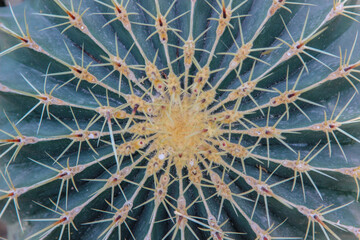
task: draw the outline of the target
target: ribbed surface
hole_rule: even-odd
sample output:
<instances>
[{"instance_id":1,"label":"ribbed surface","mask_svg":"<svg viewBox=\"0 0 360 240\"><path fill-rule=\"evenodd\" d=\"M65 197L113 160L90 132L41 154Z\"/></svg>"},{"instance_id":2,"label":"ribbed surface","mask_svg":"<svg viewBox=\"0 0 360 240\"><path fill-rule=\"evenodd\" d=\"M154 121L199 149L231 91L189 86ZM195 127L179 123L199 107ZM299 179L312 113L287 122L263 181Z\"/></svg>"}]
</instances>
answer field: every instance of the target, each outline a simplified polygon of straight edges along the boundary
<instances>
[{"instance_id":1,"label":"ribbed surface","mask_svg":"<svg viewBox=\"0 0 360 240\"><path fill-rule=\"evenodd\" d=\"M358 202L360 171L359 149L360 137L360 99L357 92L359 79L360 53L357 37L360 26L356 21L359 7L356 1L331 1L239 0L225 1L185 0L174 2L163 0L96 1L83 0L80 7L78 1L62 0L32 0L13 8L0 8L0 108L5 109L0 116L0 215L2 220L20 225L24 232L16 233L18 239L69 239L161 239L271 239L296 237L310 239L360 239L360 206Z\"/></svg>"}]
</instances>

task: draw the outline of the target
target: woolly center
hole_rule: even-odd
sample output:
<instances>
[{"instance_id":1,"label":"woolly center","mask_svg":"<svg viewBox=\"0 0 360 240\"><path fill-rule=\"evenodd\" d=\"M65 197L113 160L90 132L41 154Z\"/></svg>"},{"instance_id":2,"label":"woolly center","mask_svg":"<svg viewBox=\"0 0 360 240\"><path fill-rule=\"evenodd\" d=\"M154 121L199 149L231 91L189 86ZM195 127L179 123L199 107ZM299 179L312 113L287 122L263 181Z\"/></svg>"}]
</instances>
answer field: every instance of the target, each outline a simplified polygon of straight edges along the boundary
<instances>
[{"instance_id":1,"label":"woolly center","mask_svg":"<svg viewBox=\"0 0 360 240\"><path fill-rule=\"evenodd\" d=\"M206 131L208 124L208 114L206 111L202 111L200 107L193 99L186 97L179 101L172 101L170 100L165 104L161 106L153 122L157 130L157 138L155 139L155 143L158 149L162 148L168 151L173 155L176 155L185 160L189 158L185 156L192 156L199 152L199 146L203 143L207 135Z\"/></svg>"}]
</instances>

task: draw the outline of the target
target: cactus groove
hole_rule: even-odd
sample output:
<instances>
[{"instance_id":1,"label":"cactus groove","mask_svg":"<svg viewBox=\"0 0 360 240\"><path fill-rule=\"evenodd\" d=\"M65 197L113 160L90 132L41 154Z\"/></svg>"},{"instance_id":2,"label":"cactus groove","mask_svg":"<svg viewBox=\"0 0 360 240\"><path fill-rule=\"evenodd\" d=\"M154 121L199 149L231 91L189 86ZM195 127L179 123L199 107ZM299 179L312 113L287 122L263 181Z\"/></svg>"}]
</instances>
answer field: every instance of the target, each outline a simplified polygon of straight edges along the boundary
<instances>
[{"instance_id":1,"label":"cactus groove","mask_svg":"<svg viewBox=\"0 0 360 240\"><path fill-rule=\"evenodd\" d=\"M19 231L0 238L19 239L218 239L360 239L360 107L359 87L360 77L360 46L358 42L360 3L355 0L83 0L28 0L19 6L0 7L0 219Z\"/></svg>"}]
</instances>

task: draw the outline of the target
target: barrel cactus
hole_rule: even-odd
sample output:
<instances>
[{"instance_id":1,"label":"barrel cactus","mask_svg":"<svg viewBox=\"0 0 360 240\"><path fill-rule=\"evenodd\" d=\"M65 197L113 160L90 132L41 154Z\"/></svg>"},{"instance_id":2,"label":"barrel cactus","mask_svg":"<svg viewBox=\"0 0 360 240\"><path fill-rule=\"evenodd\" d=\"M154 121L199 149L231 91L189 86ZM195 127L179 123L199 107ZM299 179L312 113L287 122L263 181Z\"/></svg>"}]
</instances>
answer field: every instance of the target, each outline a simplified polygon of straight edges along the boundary
<instances>
[{"instance_id":1,"label":"barrel cactus","mask_svg":"<svg viewBox=\"0 0 360 240\"><path fill-rule=\"evenodd\" d=\"M360 206L359 201L360 155L360 100L358 92L360 77L360 49L358 40L360 2L353 0L173 0L29 0L18 6L0 8L0 219L9 226L8 239L258 239L360 239Z\"/></svg>"}]
</instances>

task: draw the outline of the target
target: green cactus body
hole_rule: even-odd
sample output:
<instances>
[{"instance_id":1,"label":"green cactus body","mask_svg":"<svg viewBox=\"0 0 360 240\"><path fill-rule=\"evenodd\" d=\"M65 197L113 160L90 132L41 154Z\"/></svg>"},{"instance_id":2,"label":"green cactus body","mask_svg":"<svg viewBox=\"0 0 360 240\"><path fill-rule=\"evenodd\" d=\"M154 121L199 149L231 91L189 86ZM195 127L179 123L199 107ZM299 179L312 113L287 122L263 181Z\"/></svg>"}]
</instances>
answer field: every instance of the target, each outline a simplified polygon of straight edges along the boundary
<instances>
[{"instance_id":1,"label":"green cactus body","mask_svg":"<svg viewBox=\"0 0 360 240\"><path fill-rule=\"evenodd\" d=\"M358 92L360 67L360 49L357 41L359 25L359 1L351 0L247 0L125 0L29 0L18 6L0 9L0 211L0 219L13 226L16 234L9 232L9 239L253 239L261 240L280 239L360 239L359 181L360 177L360 113Z\"/></svg>"}]
</instances>

